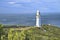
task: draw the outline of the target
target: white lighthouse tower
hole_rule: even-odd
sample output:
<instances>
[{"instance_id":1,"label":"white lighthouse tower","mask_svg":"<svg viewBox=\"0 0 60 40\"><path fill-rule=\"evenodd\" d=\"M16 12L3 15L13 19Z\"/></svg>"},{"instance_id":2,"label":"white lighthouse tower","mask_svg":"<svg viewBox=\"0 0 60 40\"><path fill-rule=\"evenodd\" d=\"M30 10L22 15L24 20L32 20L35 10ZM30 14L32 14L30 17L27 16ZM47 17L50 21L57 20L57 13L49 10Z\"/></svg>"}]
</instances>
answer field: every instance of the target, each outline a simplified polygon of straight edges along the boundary
<instances>
[{"instance_id":1,"label":"white lighthouse tower","mask_svg":"<svg viewBox=\"0 0 60 40\"><path fill-rule=\"evenodd\" d=\"M38 9L36 15L36 27L40 27L39 22L40 13Z\"/></svg>"}]
</instances>

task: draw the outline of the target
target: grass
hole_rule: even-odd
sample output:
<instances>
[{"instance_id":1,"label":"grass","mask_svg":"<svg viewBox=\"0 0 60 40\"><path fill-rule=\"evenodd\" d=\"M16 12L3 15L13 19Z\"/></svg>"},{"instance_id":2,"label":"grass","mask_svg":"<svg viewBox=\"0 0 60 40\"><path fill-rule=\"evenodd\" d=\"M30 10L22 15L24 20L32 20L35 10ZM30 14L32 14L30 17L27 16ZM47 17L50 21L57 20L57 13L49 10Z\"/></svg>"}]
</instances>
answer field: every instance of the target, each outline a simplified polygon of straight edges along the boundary
<instances>
[{"instance_id":1,"label":"grass","mask_svg":"<svg viewBox=\"0 0 60 40\"><path fill-rule=\"evenodd\" d=\"M25 26L27 27L23 26L25 27L15 27L17 28L12 27L6 28L8 27L4 28L4 30L5 34L3 35L5 35L4 38L2 34L2 40L4 39L5 40L60 40L60 28L56 27L57 26L46 25L42 25L39 29L39 27L30 26L32 27Z\"/></svg>"}]
</instances>

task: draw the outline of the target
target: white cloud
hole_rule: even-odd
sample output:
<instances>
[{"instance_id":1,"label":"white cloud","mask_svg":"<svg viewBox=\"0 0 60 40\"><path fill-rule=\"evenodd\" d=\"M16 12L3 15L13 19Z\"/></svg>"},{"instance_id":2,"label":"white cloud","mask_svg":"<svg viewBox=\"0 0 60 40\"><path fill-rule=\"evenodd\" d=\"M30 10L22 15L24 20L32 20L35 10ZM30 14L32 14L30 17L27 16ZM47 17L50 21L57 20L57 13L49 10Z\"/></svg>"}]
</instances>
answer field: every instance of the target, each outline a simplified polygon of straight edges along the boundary
<instances>
[{"instance_id":1,"label":"white cloud","mask_svg":"<svg viewBox=\"0 0 60 40\"><path fill-rule=\"evenodd\" d=\"M32 0L15 0L13 1L20 2L32 2Z\"/></svg>"},{"instance_id":2,"label":"white cloud","mask_svg":"<svg viewBox=\"0 0 60 40\"><path fill-rule=\"evenodd\" d=\"M15 4L17 2L7 2L10 4Z\"/></svg>"},{"instance_id":3,"label":"white cloud","mask_svg":"<svg viewBox=\"0 0 60 40\"><path fill-rule=\"evenodd\" d=\"M32 0L22 0L22 2L32 2Z\"/></svg>"},{"instance_id":4,"label":"white cloud","mask_svg":"<svg viewBox=\"0 0 60 40\"><path fill-rule=\"evenodd\" d=\"M23 7L22 4L17 4L17 2L9 2L7 3L11 6L9 7Z\"/></svg>"},{"instance_id":5,"label":"white cloud","mask_svg":"<svg viewBox=\"0 0 60 40\"><path fill-rule=\"evenodd\" d=\"M22 4L16 4L11 7L23 7Z\"/></svg>"}]
</instances>

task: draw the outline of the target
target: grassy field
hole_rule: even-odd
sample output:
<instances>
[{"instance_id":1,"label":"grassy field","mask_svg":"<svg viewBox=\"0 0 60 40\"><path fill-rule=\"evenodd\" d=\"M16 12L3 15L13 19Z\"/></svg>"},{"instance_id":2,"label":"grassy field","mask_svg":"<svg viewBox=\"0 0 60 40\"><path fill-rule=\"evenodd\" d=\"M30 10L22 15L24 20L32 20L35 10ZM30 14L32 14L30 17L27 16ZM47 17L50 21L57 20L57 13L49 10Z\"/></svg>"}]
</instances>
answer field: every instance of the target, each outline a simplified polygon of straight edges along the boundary
<instances>
[{"instance_id":1,"label":"grassy field","mask_svg":"<svg viewBox=\"0 0 60 40\"><path fill-rule=\"evenodd\" d=\"M60 40L60 28L56 27L57 26L46 25L42 25L40 28L32 26L25 26L21 27L23 26L19 27L1 27L0 29L2 33L2 35L0 35L2 37L0 39L3 40ZM0 26L1 26L1 25L0 24Z\"/></svg>"}]
</instances>

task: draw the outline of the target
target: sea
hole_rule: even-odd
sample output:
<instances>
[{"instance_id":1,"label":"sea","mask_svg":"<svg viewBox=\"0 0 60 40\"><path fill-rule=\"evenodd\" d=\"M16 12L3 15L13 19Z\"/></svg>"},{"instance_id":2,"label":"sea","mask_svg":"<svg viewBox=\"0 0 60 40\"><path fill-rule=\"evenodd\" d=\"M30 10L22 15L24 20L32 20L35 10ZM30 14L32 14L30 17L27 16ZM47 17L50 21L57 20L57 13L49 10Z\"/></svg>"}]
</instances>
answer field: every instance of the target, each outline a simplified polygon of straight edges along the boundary
<instances>
[{"instance_id":1,"label":"sea","mask_svg":"<svg viewBox=\"0 0 60 40\"><path fill-rule=\"evenodd\" d=\"M0 24L9 25L18 25L31 26L35 26L36 24L36 14L35 13L29 14L30 13L26 14L27 13L23 14L13 14L7 13L9 14L0 14ZM60 27L60 14L44 14L46 15L43 14L41 15L40 16L40 23L39 21L40 25L45 24L46 24L49 25L47 24L53 25L59 27Z\"/></svg>"}]
</instances>

